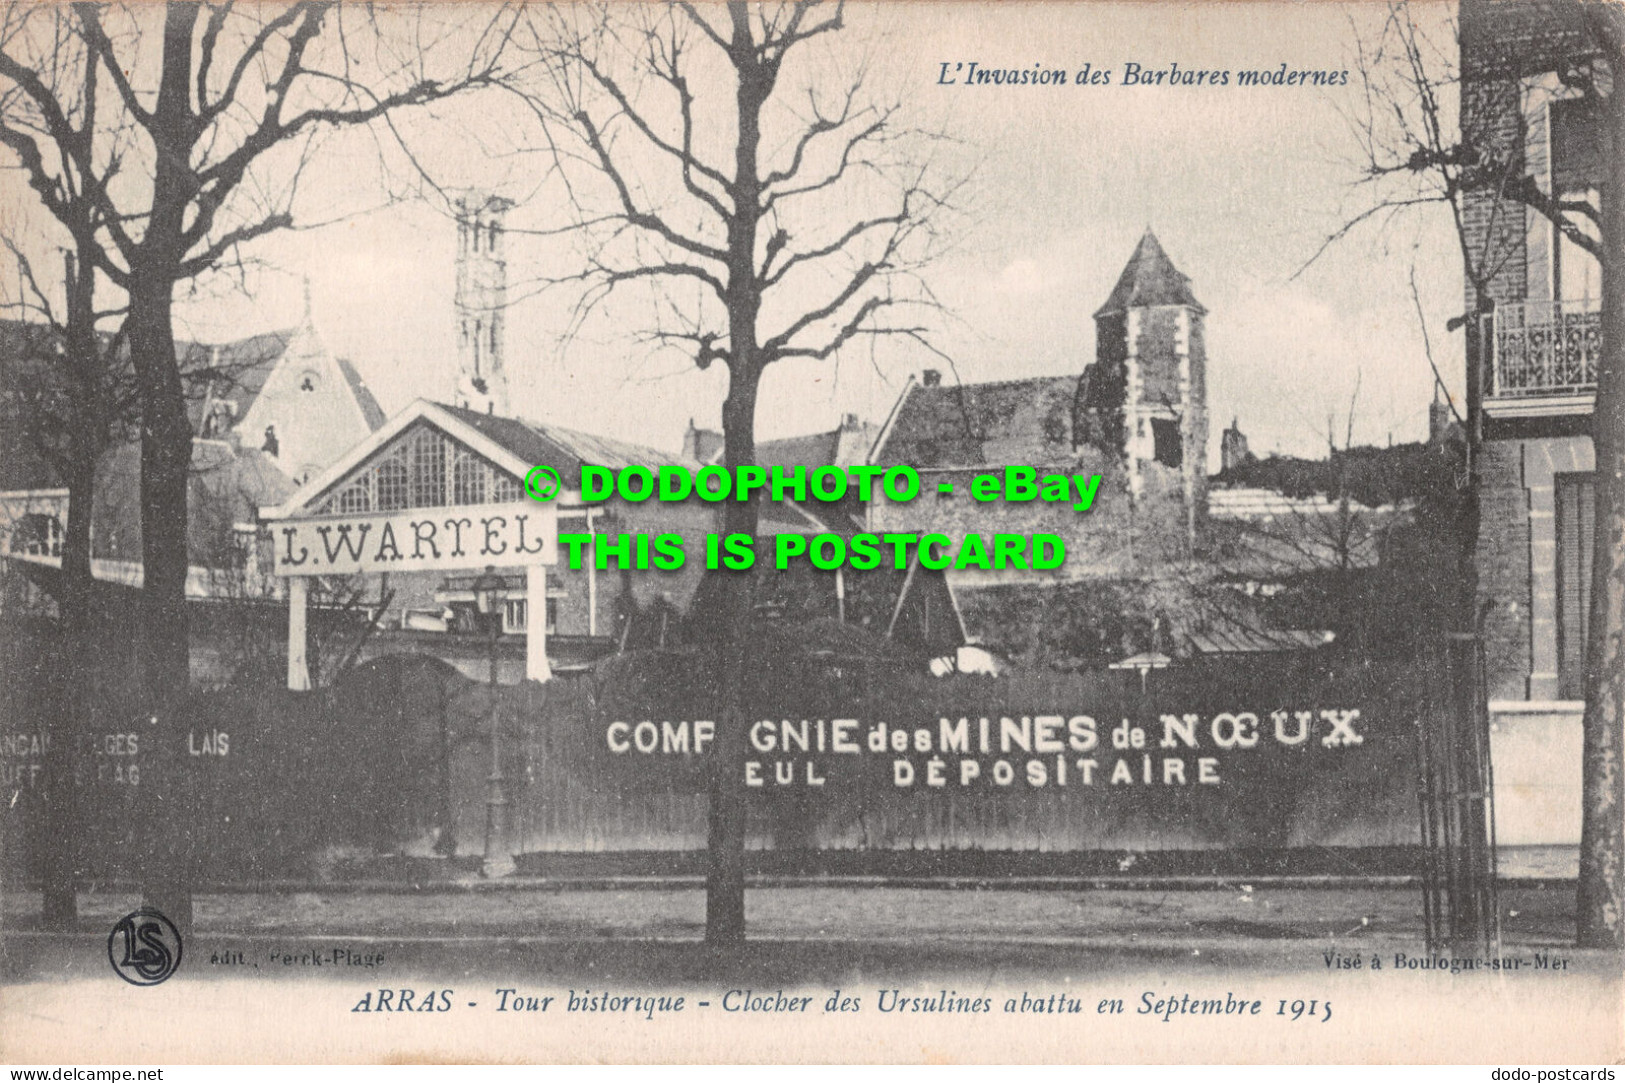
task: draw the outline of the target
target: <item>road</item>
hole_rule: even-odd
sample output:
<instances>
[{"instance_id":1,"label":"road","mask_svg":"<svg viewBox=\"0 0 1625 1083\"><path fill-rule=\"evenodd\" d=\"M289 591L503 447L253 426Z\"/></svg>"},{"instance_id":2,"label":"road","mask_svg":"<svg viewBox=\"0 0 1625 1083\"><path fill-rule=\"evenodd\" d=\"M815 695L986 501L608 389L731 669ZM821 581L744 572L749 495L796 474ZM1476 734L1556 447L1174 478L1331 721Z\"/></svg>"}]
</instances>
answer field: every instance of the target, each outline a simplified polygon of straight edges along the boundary
<instances>
[{"instance_id":1,"label":"road","mask_svg":"<svg viewBox=\"0 0 1625 1083\"><path fill-rule=\"evenodd\" d=\"M1401 888L1320 889L1242 884L1196 891L815 886L759 888L748 893L749 943L721 953L703 946L703 892L659 883L588 890L554 884L442 885L427 891L340 890L202 894L181 970L157 988L135 989L111 975L107 932L139 899L121 891L83 896L80 931L50 935L37 928L38 895L5 895L0 978L0 1060L47 1062L135 1061L628 1060L1358 1061L1388 1059L1513 1063L1611 1061L1619 1055L1620 960L1563 947L1572 926L1572 886L1509 888L1503 897L1506 959L1521 960L1514 974L1422 967L1418 892ZM1257 1000L1259 1014L1218 1019L1163 1015L1151 1005L1196 997ZM573 998L608 993L667 1006L606 1014L570 1008ZM897 1010L918 998L983 1002L982 1015ZM802 1010L741 1012L751 996L777 1004L781 995ZM426 995L447 1012L418 1015ZM548 1006L531 1014L510 1009L515 1002ZM396 1013L405 989L414 1014ZM849 997L861 1011L836 1010Z\"/></svg>"}]
</instances>

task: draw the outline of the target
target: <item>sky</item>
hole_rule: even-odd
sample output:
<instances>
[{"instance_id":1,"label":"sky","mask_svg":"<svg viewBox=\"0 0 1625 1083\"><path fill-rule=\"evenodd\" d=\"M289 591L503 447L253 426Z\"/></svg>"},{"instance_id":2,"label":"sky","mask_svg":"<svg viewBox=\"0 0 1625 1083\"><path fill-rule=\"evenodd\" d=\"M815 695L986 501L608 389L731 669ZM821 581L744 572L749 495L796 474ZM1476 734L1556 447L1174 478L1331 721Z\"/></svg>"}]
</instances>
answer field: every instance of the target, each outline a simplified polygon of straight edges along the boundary
<instances>
[{"instance_id":1,"label":"sky","mask_svg":"<svg viewBox=\"0 0 1625 1083\"><path fill-rule=\"evenodd\" d=\"M883 420L911 372L933 367L966 382L1078 373L1094 358L1093 319L1143 232L1152 229L1207 311L1209 404L1215 466L1219 431L1235 418L1257 453L1324 454L1329 423L1341 445L1351 412L1356 443L1423 439L1433 384L1423 332L1452 390L1462 384L1461 339L1444 325L1460 309L1461 277L1445 208L1438 206L1356 232L1307 265L1327 235L1372 198L1358 187L1353 138L1344 115L1360 89L1350 61L1357 32L1381 12L1367 4L907 4L851 8L846 30L809 52L788 82L836 77L865 62L876 94L896 95L911 119L954 137L938 151L943 169L971 177L948 249L926 271L945 312L932 336L947 361L920 348L850 349L836 362L777 365L764 379L757 435L772 437L832 428L846 412ZM178 295L181 334L212 342L299 323L308 280L312 320L331 348L354 361L388 414L419 397L449 399L454 384L454 223L431 201L384 199L406 190L399 154L372 132L326 139L301 184L300 219L322 224L257 241L251 273ZM518 298L510 310L506 354L515 413L674 450L689 422L718 427L725 375L650 352L637 341L639 306L619 305L569 335L573 297L560 288ZM547 169L535 120L514 98L493 94L408 119L399 130L438 185L489 188L515 199L507 257L515 283L558 274L579 256L569 240L525 236L567 224L566 193ZM1124 86L1121 80L1128 63L1144 68L1350 70L1346 87ZM1068 86L968 86L941 82L943 63L1066 70ZM1084 64L1112 72L1110 85L1072 85ZM31 213L16 173L6 172L7 205Z\"/></svg>"}]
</instances>

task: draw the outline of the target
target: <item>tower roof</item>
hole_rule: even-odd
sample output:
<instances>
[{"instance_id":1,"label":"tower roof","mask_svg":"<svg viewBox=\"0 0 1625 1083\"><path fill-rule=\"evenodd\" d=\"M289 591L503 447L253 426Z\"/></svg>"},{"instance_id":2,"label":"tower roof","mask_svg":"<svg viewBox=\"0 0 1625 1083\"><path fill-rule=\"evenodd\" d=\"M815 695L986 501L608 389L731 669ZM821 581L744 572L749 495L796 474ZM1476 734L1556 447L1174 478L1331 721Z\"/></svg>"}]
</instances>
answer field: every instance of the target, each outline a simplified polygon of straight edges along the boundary
<instances>
[{"instance_id":1,"label":"tower roof","mask_svg":"<svg viewBox=\"0 0 1625 1083\"><path fill-rule=\"evenodd\" d=\"M1206 311L1194 297L1187 277L1175 268L1149 227L1141 239L1104 305L1093 315L1097 318L1125 311L1129 308L1156 305L1185 305L1202 313Z\"/></svg>"}]
</instances>

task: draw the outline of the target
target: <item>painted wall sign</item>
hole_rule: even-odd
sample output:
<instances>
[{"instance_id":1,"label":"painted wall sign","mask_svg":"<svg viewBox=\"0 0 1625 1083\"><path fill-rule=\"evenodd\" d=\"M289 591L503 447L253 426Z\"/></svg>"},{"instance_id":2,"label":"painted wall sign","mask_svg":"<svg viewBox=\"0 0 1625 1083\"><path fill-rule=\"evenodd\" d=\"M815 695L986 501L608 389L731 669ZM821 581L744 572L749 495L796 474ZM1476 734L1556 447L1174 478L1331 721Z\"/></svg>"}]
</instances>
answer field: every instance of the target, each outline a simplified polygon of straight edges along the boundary
<instances>
[{"instance_id":1,"label":"painted wall sign","mask_svg":"<svg viewBox=\"0 0 1625 1083\"><path fill-rule=\"evenodd\" d=\"M1231 710L1212 714L1164 713L1148 726L1125 717L1114 723L1085 714L1061 712L1014 716L956 714L918 725L853 718L761 719L748 728L751 756L744 765L744 782L751 787L822 787L833 778L850 784L875 775L878 763L892 787L999 791L1007 787L1062 790L1068 787L1217 787L1227 781L1222 766L1232 754L1271 760L1270 752L1307 749L1323 754L1362 746L1361 710L1341 707L1267 711ZM716 725L711 721L611 721L603 727L603 748L611 757L657 771L675 762L710 753Z\"/></svg>"},{"instance_id":2,"label":"painted wall sign","mask_svg":"<svg viewBox=\"0 0 1625 1083\"><path fill-rule=\"evenodd\" d=\"M325 517L320 519L273 521L270 526L275 544L274 572L280 576L298 576L432 570L479 569L489 565L513 566L557 563L557 518L555 505L530 502L523 503L417 508L391 514Z\"/></svg>"}]
</instances>

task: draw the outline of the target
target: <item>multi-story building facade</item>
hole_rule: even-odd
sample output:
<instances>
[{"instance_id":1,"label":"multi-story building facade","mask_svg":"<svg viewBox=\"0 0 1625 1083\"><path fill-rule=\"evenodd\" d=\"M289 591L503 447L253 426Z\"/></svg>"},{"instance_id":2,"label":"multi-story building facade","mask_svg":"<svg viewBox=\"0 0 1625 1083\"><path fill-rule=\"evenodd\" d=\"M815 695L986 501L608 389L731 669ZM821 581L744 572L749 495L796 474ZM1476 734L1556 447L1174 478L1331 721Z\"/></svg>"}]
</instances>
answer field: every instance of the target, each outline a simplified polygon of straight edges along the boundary
<instances>
[{"instance_id":1,"label":"multi-story building facade","mask_svg":"<svg viewBox=\"0 0 1625 1083\"><path fill-rule=\"evenodd\" d=\"M1602 340L1600 263L1576 236L1596 238L1596 220L1586 213L1567 213L1562 226L1532 203L1547 200L1596 208L1613 197L1601 159L1602 119L1585 86L1593 57L1581 4L1463 0L1461 6L1462 138L1490 166L1463 198L1467 312L1476 313L1476 335L1469 336L1469 424L1481 438L1478 592L1484 627L1488 689L1499 763L1509 745L1529 743L1551 769L1526 778L1498 778L1498 815L1506 842L1567 842L1578 837L1580 734L1592 560L1595 477L1591 432Z\"/></svg>"}]
</instances>

